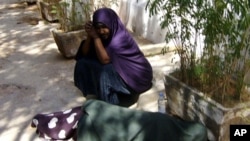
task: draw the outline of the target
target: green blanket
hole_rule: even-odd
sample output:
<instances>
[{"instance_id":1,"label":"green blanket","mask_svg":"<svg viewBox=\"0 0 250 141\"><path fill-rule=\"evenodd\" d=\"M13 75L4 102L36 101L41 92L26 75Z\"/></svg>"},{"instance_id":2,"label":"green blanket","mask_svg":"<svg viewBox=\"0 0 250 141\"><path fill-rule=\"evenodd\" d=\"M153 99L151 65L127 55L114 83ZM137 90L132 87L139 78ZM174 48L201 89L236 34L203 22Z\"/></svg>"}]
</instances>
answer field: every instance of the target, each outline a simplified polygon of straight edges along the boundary
<instances>
[{"instance_id":1,"label":"green blanket","mask_svg":"<svg viewBox=\"0 0 250 141\"><path fill-rule=\"evenodd\" d=\"M201 124L197 122L191 122L178 119L165 114L150 112L134 110L130 109L109 104L101 101L95 100L88 100L83 104L82 109L85 114L81 117L78 124L77 137L77 141L207 141L207 132L205 127Z\"/></svg>"}]
</instances>

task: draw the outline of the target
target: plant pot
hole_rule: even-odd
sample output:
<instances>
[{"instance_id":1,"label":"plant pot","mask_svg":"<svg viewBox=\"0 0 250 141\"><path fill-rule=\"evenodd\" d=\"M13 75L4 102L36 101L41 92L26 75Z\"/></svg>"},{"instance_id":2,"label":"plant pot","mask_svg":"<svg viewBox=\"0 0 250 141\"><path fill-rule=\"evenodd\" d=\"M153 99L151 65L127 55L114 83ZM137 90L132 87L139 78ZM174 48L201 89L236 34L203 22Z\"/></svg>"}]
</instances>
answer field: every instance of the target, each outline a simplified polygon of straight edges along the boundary
<instances>
[{"instance_id":1,"label":"plant pot","mask_svg":"<svg viewBox=\"0 0 250 141\"><path fill-rule=\"evenodd\" d=\"M189 87L177 79L170 75L165 75L164 80L165 89L167 98L168 99L167 104L167 111L171 114L176 115L186 120L194 120L199 121L207 127L208 131L208 136L209 140L216 141L230 141L230 124L249 124L246 119L250 117L250 102L244 103L239 104L233 107L225 107L213 100L207 97L201 92L195 90Z\"/></svg>"},{"instance_id":2,"label":"plant pot","mask_svg":"<svg viewBox=\"0 0 250 141\"><path fill-rule=\"evenodd\" d=\"M52 28L51 32L57 45L59 52L66 58L70 58L68 59L74 58L82 41L87 38L85 30L81 30L68 32L62 32L61 30L53 29Z\"/></svg>"},{"instance_id":3,"label":"plant pot","mask_svg":"<svg viewBox=\"0 0 250 141\"><path fill-rule=\"evenodd\" d=\"M54 4L49 4L45 2L42 1L38 1L37 3L40 13L40 14L42 18L43 19L49 22L54 22L58 21L58 17L57 19L56 13L52 13L51 14L52 8Z\"/></svg>"}]
</instances>

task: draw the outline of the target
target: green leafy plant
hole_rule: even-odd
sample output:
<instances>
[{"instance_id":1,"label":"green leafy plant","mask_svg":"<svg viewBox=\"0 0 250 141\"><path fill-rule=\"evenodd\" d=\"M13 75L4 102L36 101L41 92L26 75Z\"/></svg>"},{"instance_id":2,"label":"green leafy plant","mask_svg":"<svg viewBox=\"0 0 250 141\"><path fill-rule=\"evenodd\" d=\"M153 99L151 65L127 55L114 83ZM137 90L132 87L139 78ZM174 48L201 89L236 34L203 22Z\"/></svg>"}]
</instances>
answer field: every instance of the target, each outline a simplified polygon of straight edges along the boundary
<instances>
[{"instance_id":1,"label":"green leafy plant","mask_svg":"<svg viewBox=\"0 0 250 141\"><path fill-rule=\"evenodd\" d=\"M60 26L59 29L65 32L73 31L78 30L83 28L83 24L87 19L88 21L88 15L87 11L89 8L89 3L83 3L79 0L73 0L69 1L63 0L58 3L57 3L53 6L53 10L51 12L56 14L59 21Z\"/></svg>"},{"instance_id":2,"label":"green leafy plant","mask_svg":"<svg viewBox=\"0 0 250 141\"><path fill-rule=\"evenodd\" d=\"M250 17L249 0L218 0L214 1L208 0L149 0L146 9L149 10L150 16L155 15L161 15L161 28L167 28L168 31L165 37L166 43L173 41L176 47L176 51L180 58L180 68L176 71L175 71L183 82L202 91L207 95L212 97L217 101L225 105L236 102L228 102L234 100L245 100L247 95L244 95L245 86L244 77L249 68L249 49Z\"/></svg>"},{"instance_id":3,"label":"green leafy plant","mask_svg":"<svg viewBox=\"0 0 250 141\"><path fill-rule=\"evenodd\" d=\"M109 7L113 4L117 4L117 0L99 0L93 1L95 0L61 0L60 2L56 4L53 8L52 13L56 13L59 20L60 28L58 28L65 32L79 30L79 29L83 29L83 26L86 21L89 21L91 16L96 9L102 7Z\"/></svg>"}]
</instances>

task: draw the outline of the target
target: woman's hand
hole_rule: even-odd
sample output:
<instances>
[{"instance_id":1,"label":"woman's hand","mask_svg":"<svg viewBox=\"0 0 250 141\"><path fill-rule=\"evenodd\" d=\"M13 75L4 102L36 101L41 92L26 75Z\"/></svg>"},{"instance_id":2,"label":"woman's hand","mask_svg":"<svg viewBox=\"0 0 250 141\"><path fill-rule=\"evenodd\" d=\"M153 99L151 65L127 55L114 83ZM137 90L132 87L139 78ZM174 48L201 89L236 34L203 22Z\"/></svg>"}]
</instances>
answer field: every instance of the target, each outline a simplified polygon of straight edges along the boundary
<instances>
[{"instance_id":1,"label":"woman's hand","mask_svg":"<svg viewBox=\"0 0 250 141\"><path fill-rule=\"evenodd\" d=\"M97 56L99 60L102 64L105 64L110 63L110 59L107 53L105 48L102 43L101 39L99 37L98 32L97 34L95 27L94 29L93 25L91 21L89 23L88 21L85 25L85 29L88 35L88 37L92 38L93 40L94 38L94 45Z\"/></svg>"},{"instance_id":2,"label":"woman's hand","mask_svg":"<svg viewBox=\"0 0 250 141\"><path fill-rule=\"evenodd\" d=\"M88 36L89 36L94 39L96 38L100 38L99 37L91 21L90 21L86 23L85 26L85 31L87 32Z\"/></svg>"}]
</instances>

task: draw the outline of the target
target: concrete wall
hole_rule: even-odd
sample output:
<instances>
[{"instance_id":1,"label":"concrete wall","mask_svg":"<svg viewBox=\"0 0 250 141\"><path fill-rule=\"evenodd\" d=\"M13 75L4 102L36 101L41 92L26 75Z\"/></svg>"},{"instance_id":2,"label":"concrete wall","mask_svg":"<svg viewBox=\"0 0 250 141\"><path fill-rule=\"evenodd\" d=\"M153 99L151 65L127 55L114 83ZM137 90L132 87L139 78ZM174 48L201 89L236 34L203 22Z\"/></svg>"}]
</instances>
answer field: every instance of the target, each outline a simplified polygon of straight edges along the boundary
<instances>
[{"instance_id":1,"label":"concrete wall","mask_svg":"<svg viewBox=\"0 0 250 141\"><path fill-rule=\"evenodd\" d=\"M165 42L165 38L166 30L162 30L160 26L160 21L159 16L155 16L149 17L149 12L150 11L146 10L146 5L148 0L121 0L118 2L119 6L118 7L114 6L112 7L117 13L120 17L122 21L130 31L133 31L137 36L141 36L154 43L160 43Z\"/></svg>"}]
</instances>

